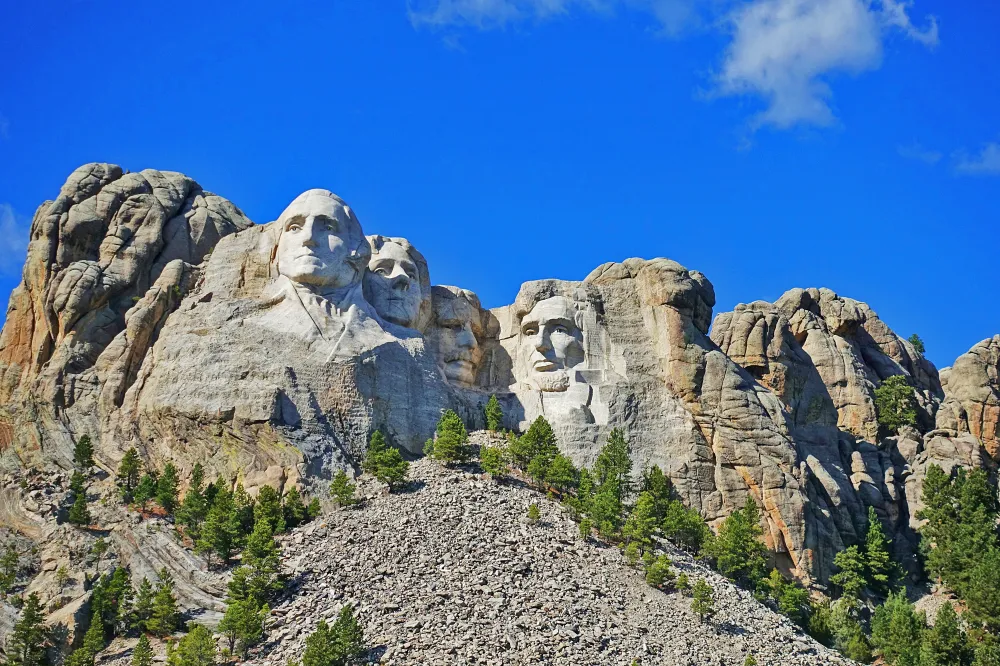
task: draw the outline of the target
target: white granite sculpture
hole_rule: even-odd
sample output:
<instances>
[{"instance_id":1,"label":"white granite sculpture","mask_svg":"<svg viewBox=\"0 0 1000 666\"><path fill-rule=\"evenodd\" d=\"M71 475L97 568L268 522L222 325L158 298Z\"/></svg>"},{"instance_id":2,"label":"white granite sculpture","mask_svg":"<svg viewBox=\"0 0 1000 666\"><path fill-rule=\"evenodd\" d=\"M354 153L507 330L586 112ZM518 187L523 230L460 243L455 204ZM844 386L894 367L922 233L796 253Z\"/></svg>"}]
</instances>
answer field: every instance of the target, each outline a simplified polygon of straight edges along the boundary
<instances>
[{"instance_id":1,"label":"white granite sculpture","mask_svg":"<svg viewBox=\"0 0 1000 666\"><path fill-rule=\"evenodd\" d=\"M374 235L367 237L371 247L371 257L364 278L364 295L382 319L397 325L423 332L431 315L431 289L428 267L425 259L410 242L403 238L393 238Z\"/></svg>"},{"instance_id":2,"label":"white granite sculpture","mask_svg":"<svg viewBox=\"0 0 1000 666\"><path fill-rule=\"evenodd\" d=\"M482 309L478 298L473 292L452 286L433 286L433 324L427 334L441 370L448 381L467 388L474 385L482 356L481 341L483 334Z\"/></svg>"}]
</instances>

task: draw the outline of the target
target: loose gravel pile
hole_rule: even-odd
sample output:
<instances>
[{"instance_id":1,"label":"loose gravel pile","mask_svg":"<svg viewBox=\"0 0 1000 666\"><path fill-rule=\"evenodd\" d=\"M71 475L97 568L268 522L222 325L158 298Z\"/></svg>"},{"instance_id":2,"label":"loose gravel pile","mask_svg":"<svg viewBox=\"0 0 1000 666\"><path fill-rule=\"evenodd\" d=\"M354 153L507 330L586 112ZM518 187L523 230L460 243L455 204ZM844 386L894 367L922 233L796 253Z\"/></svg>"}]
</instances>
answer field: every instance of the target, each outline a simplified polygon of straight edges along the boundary
<instances>
[{"instance_id":1,"label":"loose gravel pile","mask_svg":"<svg viewBox=\"0 0 1000 666\"><path fill-rule=\"evenodd\" d=\"M301 657L305 640L321 618L332 622L343 605L352 604L363 627L373 664L547 664L562 665L697 664L740 665L751 652L760 665L853 664L815 641L778 614L678 550L666 547L678 573L707 580L715 589L717 614L705 624L690 610L691 600L676 592L661 592L646 585L641 570L629 568L617 547L579 539L576 526L556 503L520 485L503 485L477 475L445 468L423 459L411 465L412 489L391 496L368 484L360 490L369 496L360 507L335 511L282 537L286 568L292 575L289 591L275 605L267 643L257 649L249 663L281 665ZM538 502L542 519L534 524L525 518L531 502Z\"/></svg>"}]
</instances>

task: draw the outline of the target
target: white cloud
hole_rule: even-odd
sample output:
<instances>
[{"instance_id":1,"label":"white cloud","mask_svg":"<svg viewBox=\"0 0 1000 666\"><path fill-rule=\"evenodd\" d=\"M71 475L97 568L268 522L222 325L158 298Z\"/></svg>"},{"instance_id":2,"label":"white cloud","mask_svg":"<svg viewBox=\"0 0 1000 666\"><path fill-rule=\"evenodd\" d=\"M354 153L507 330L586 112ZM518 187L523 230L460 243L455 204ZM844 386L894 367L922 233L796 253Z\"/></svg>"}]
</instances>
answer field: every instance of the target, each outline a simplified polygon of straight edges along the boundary
<instances>
[{"instance_id":1,"label":"white cloud","mask_svg":"<svg viewBox=\"0 0 1000 666\"><path fill-rule=\"evenodd\" d=\"M937 40L937 25L932 19L927 31L917 31L909 20L904 3L890 0L755 0L732 12L729 17L733 38L726 52L721 70L717 77L718 93L724 95L751 95L764 98L768 107L753 120L753 126L771 125L778 128L787 128L798 124L829 125L836 121L830 105L832 94L828 81L831 75L838 73L856 74L878 68L881 62L885 30L897 29L925 44Z\"/></svg>"},{"instance_id":2,"label":"white cloud","mask_svg":"<svg viewBox=\"0 0 1000 666\"><path fill-rule=\"evenodd\" d=\"M991 142L984 145L978 154L971 156L964 152L959 152L956 156L955 168L960 173L972 175L1000 175L1000 143Z\"/></svg>"},{"instance_id":3,"label":"white cloud","mask_svg":"<svg viewBox=\"0 0 1000 666\"><path fill-rule=\"evenodd\" d=\"M943 155L941 152L924 148L921 144L917 143L906 145L897 146L897 153L904 158L922 162L928 165L934 165L942 159Z\"/></svg>"},{"instance_id":4,"label":"white cloud","mask_svg":"<svg viewBox=\"0 0 1000 666\"><path fill-rule=\"evenodd\" d=\"M29 229L30 221L17 213L10 204L0 203L0 275L19 275L24 262L29 236Z\"/></svg>"},{"instance_id":5,"label":"white cloud","mask_svg":"<svg viewBox=\"0 0 1000 666\"><path fill-rule=\"evenodd\" d=\"M928 26L925 30L920 30L913 25L906 10L912 6L912 2L905 0L881 0L881 16L885 25L902 30L906 36L929 47L937 46L939 39L938 23L934 16L927 16Z\"/></svg>"},{"instance_id":6,"label":"white cloud","mask_svg":"<svg viewBox=\"0 0 1000 666\"><path fill-rule=\"evenodd\" d=\"M455 25L466 25L483 29L506 26L511 23L527 20L540 20L568 12L570 8L598 9L607 4L602 0L418 0L409 2L409 16L414 25L444 26Z\"/></svg>"}]
</instances>

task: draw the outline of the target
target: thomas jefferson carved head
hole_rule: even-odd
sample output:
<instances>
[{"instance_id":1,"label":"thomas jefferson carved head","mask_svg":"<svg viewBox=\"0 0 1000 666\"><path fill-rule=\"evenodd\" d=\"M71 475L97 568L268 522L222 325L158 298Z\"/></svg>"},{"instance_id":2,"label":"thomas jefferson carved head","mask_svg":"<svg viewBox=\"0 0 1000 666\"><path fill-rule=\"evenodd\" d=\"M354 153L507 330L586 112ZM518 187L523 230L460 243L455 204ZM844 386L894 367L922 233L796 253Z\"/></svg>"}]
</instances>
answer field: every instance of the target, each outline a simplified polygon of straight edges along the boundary
<instances>
[{"instance_id":1,"label":"thomas jefferson carved head","mask_svg":"<svg viewBox=\"0 0 1000 666\"><path fill-rule=\"evenodd\" d=\"M356 216L343 200L328 190L312 189L301 194L293 200L276 221L279 235L274 254L273 263L279 274L321 292L348 287L359 283L370 254L370 249Z\"/></svg>"},{"instance_id":2,"label":"thomas jefferson carved head","mask_svg":"<svg viewBox=\"0 0 1000 666\"><path fill-rule=\"evenodd\" d=\"M599 296L588 292L585 288L564 288L556 281L538 281L520 293L515 303L515 312L519 321L516 369L519 379L541 391L565 391L570 387L573 369L586 361L583 327L583 312L588 308L599 308Z\"/></svg>"},{"instance_id":3,"label":"thomas jefferson carved head","mask_svg":"<svg viewBox=\"0 0 1000 666\"><path fill-rule=\"evenodd\" d=\"M478 297L470 291L450 286L434 286L432 290L433 314L433 324L427 333L433 344L440 364L447 379L459 385L470 386L474 384L478 368L482 358L482 351L479 341L483 334L481 306Z\"/></svg>"},{"instance_id":4,"label":"thomas jefferson carved head","mask_svg":"<svg viewBox=\"0 0 1000 666\"><path fill-rule=\"evenodd\" d=\"M365 275L364 288L365 297L383 319L401 326L423 331L431 314L431 290L428 267L425 258L405 239L375 235L368 237L372 252Z\"/></svg>"}]
</instances>

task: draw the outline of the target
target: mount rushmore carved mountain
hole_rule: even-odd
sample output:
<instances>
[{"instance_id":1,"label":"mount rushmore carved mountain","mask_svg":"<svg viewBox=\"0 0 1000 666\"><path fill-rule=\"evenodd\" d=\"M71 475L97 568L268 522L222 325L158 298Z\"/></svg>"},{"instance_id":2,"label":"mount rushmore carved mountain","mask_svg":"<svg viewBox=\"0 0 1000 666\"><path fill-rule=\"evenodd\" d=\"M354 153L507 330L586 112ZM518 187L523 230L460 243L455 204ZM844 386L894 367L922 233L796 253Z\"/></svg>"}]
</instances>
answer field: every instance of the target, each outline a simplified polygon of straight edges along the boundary
<instances>
[{"instance_id":1,"label":"mount rushmore carved mountain","mask_svg":"<svg viewBox=\"0 0 1000 666\"><path fill-rule=\"evenodd\" d=\"M455 409L471 427L481 427L484 402L494 393L504 406L507 428L522 429L539 414L551 422L563 451L578 464L590 464L613 427L625 431L637 469L656 463L669 475L682 499L716 524L751 496L761 505L767 542L783 568L820 583L831 574L833 554L863 537L868 505L876 508L903 563L914 555L913 523L923 473L929 464L994 466L1000 416L1000 335L979 344L941 373L911 344L897 335L866 305L823 289L793 289L774 303L756 301L712 318L716 295L707 277L667 259L631 259L598 267L581 281L539 280L523 284L511 305L487 311L470 290L434 285L427 261L407 239L369 235L350 206L328 190L309 190L295 199L273 223L253 224L236 206L178 173L149 170L129 174L114 164L88 164L73 172L54 201L43 203L34 216L22 281L13 293L0 340L0 449L4 466L70 466L74 442L86 434L95 441L97 463L111 470L131 446L155 467L172 461L184 476L199 461L211 477L241 481L247 488L297 485L320 492L335 470L355 469L375 428L397 446L418 455L444 409ZM895 374L905 376L919 396L917 427L880 438L874 400L875 387Z\"/></svg>"}]
</instances>

